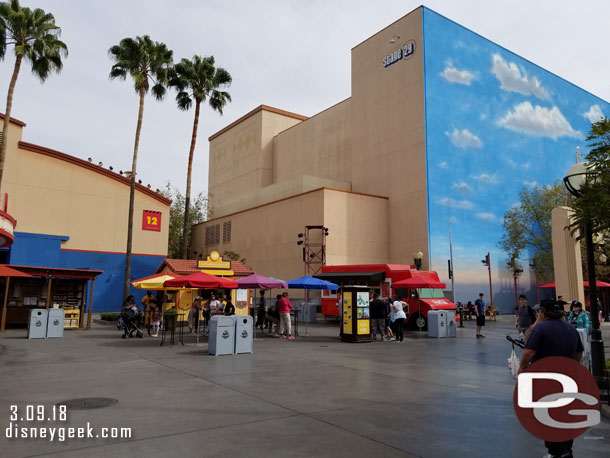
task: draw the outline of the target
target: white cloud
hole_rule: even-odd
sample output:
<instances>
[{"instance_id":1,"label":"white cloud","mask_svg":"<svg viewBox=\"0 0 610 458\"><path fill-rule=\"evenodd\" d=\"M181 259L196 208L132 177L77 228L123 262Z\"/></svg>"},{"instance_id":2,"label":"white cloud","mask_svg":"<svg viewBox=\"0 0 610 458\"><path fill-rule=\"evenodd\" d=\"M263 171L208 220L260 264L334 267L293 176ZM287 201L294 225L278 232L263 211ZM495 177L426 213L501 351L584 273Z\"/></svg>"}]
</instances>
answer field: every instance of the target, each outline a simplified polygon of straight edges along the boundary
<instances>
[{"instance_id":1,"label":"white cloud","mask_svg":"<svg viewBox=\"0 0 610 458\"><path fill-rule=\"evenodd\" d=\"M465 194L471 193L473 191L472 187L462 180L461 182L455 183L452 185L452 189L457 192Z\"/></svg>"},{"instance_id":2,"label":"white cloud","mask_svg":"<svg viewBox=\"0 0 610 458\"><path fill-rule=\"evenodd\" d=\"M486 221L490 222L494 222L498 221L498 219L493 213L489 212L480 212L475 215L477 218Z\"/></svg>"},{"instance_id":3,"label":"white cloud","mask_svg":"<svg viewBox=\"0 0 610 458\"><path fill-rule=\"evenodd\" d=\"M460 148L478 148L482 147L482 143L480 139L475 135L466 129L459 130L455 127L452 133L446 132L445 131L445 135L450 138L451 142L456 146Z\"/></svg>"},{"instance_id":4,"label":"white cloud","mask_svg":"<svg viewBox=\"0 0 610 458\"><path fill-rule=\"evenodd\" d=\"M502 58L499 54L494 54L492 58L493 62L492 67L492 72L501 83L501 88L505 90L520 93L526 95L533 95L541 99L548 99L549 95L547 91L536 77L529 77L524 69L520 68L513 62L508 62Z\"/></svg>"},{"instance_id":5,"label":"white cloud","mask_svg":"<svg viewBox=\"0 0 610 458\"><path fill-rule=\"evenodd\" d=\"M467 70L463 69L458 69L449 63L445 68L440 74L443 78L450 82L464 85L469 86L474 78L475 80L475 74Z\"/></svg>"},{"instance_id":6,"label":"white cloud","mask_svg":"<svg viewBox=\"0 0 610 458\"><path fill-rule=\"evenodd\" d=\"M473 176L473 178L486 184L496 184L498 181L496 175L490 175L485 173L481 173L480 175Z\"/></svg>"},{"instance_id":7,"label":"white cloud","mask_svg":"<svg viewBox=\"0 0 610 458\"><path fill-rule=\"evenodd\" d=\"M551 109L537 105L533 107L531 103L526 101L515 106L513 110L508 112L499 121L499 125L516 132L537 136L555 139L566 136L576 138L582 138L582 134L578 131L574 130L562 114L558 107L555 106Z\"/></svg>"},{"instance_id":8,"label":"white cloud","mask_svg":"<svg viewBox=\"0 0 610 458\"><path fill-rule=\"evenodd\" d=\"M439 203L444 206L452 208L465 209L469 209L473 207L473 203L467 200L460 200L460 201L445 197L439 200Z\"/></svg>"},{"instance_id":9,"label":"white cloud","mask_svg":"<svg viewBox=\"0 0 610 458\"><path fill-rule=\"evenodd\" d=\"M440 168L447 169L448 167L448 165L446 161L443 161L438 164L438 165Z\"/></svg>"},{"instance_id":10,"label":"white cloud","mask_svg":"<svg viewBox=\"0 0 610 458\"><path fill-rule=\"evenodd\" d=\"M600 119L605 117L599 105L596 104L591 106L588 112L584 113L583 112L583 117L587 119L592 123L600 121Z\"/></svg>"},{"instance_id":11,"label":"white cloud","mask_svg":"<svg viewBox=\"0 0 610 458\"><path fill-rule=\"evenodd\" d=\"M521 163L516 161L511 158L507 157L502 157L503 160L509 165L514 168L525 170L529 170L531 163L529 162Z\"/></svg>"},{"instance_id":12,"label":"white cloud","mask_svg":"<svg viewBox=\"0 0 610 458\"><path fill-rule=\"evenodd\" d=\"M534 181L523 181L523 184L526 186L533 188L540 187L540 183L536 182L538 181L532 180Z\"/></svg>"}]
</instances>

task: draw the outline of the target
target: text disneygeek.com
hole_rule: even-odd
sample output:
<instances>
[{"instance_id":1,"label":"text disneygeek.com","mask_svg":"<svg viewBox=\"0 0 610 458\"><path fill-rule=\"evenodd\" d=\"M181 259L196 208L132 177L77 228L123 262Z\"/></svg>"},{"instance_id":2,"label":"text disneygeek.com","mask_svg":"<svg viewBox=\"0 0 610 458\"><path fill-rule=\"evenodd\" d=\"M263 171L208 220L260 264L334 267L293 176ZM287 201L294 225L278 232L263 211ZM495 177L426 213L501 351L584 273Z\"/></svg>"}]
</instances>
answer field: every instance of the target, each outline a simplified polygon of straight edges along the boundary
<instances>
[{"instance_id":1,"label":"text disneygeek.com","mask_svg":"<svg viewBox=\"0 0 610 458\"><path fill-rule=\"evenodd\" d=\"M69 439L94 439L99 438L124 439L132 437L132 429L128 427L102 427L96 428L87 422L85 426L78 427L72 426L57 426L35 425L36 422L67 422L67 411L66 406L62 405L47 407L43 405L29 405L22 407L11 405L10 410L9 424L4 430L4 437L8 439L45 439L51 442L63 442Z\"/></svg>"}]
</instances>

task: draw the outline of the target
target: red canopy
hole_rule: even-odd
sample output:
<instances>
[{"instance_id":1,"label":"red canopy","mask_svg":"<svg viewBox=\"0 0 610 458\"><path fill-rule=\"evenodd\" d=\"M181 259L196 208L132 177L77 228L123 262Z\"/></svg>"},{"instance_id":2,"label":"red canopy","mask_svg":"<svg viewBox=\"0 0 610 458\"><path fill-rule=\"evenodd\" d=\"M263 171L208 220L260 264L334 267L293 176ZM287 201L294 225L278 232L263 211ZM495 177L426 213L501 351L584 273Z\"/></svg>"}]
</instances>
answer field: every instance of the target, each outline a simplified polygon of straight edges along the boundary
<instances>
[{"instance_id":1,"label":"red canopy","mask_svg":"<svg viewBox=\"0 0 610 458\"><path fill-rule=\"evenodd\" d=\"M542 284L544 285L539 285L538 288L555 288L556 286L555 282L550 282L552 283ZM597 280L599 281L596 281L596 287L610 287L610 283L605 282L601 281ZM583 281L583 286L585 287L589 287L589 282L587 281Z\"/></svg>"},{"instance_id":2,"label":"red canopy","mask_svg":"<svg viewBox=\"0 0 610 458\"><path fill-rule=\"evenodd\" d=\"M414 277L393 283L391 284L395 288L436 288L443 289L446 287L445 283L438 281L429 279L422 277Z\"/></svg>"},{"instance_id":3,"label":"red canopy","mask_svg":"<svg viewBox=\"0 0 610 458\"><path fill-rule=\"evenodd\" d=\"M31 275L22 272L15 269L13 269L3 264L1 265L0 266L0 277L31 277Z\"/></svg>"},{"instance_id":4,"label":"red canopy","mask_svg":"<svg viewBox=\"0 0 610 458\"><path fill-rule=\"evenodd\" d=\"M221 288L236 289L240 286L234 281L211 275L200 272L165 281L164 286L173 288L177 287L200 288Z\"/></svg>"}]
</instances>

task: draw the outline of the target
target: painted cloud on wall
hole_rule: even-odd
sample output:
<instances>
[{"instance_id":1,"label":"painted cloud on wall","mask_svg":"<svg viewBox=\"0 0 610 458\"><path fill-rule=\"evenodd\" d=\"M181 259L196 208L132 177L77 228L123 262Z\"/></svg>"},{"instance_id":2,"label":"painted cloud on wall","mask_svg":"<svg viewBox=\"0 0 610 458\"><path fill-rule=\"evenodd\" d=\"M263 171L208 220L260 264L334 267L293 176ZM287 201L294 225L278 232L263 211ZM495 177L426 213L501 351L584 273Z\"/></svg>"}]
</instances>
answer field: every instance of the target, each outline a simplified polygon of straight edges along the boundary
<instances>
[{"instance_id":1,"label":"painted cloud on wall","mask_svg":"<svg viewBox=\"0 0 610 458\"><path fill-rule=\"evenodd\" d=\"M593 104L587 112L583 113L583 117L587 119L592 123L597 122L601 119L605 117L603 111L602 113L601 107L597 104Z\"/></svg>"},{"instance_id":2,"label":"painted cloud on wall","mask_svg":"<svg viewBox=\"0 0 610 458\"><path fill-rule=\"evenodd\" d=\"M482 173L479 175L473 176L474 179L486 184L496 184L498 181L496 175L492 175L484 173Z\"/></svg>"},{"instance_id":3,"label":"painted cloud on wall","mask_svg":"<svg viewBox=\"0 0 610 458\"><path fill-rule=\"evenodd\" d=\"M492 72L501 83L501 88L505 90L515 92L526 95L533 95L541 99L545 100L549 98L549 93L541 84L538 78L528 76L524 69L520 68L517 64L504 60L499 54L495 53L492 57Z\"/></svg>"},{"instance_id":4,"label":"painted cloud on wall","mask_svg":"<svg viewBox=\"0 0 610 458\"><path fill-rule=\"evenodd\" d=\"M446 207L462 209L469 209L473 207L473 203L467 200L460 200L460 201L445 197L439 200L439 204L440 204Z\"/></svg>"},{"instance_id":5,"label":"painted cloud on wall","mask_svg":"<svg viewBox=\"0 0 610 458\"><path fill-rule=\"evenodd\" d=\"M551 109L537 105L533 107L530 102L526 101L518 104L498 121L499 125L516 132L537 136L555 139L562 137L582 138L583 136L581 132L574 130L556 105Z\"/></svg>"},{"instance_id":6,"label":"painted cloud on wall","mask_svg":"<svg viewBox=\"0 0 610 458\"><path fill-rule=\"evenodd\" d=\"M455 127L452 133L446 132L445 131L445 135L449 137L452 143L456 146L460 148L478 148L482 147L482 142L477 136L466 129L459 130Z\"/></svg>"},{"instance_id":7,"label":"painted cloud on wall","mask_svg":"<svg viewBox=\"0 0 610 458\"><path fill-rule=\"evenodd\" d=\"M461 182L455 183L452 185L452 189L457 192L461 193L466 194L472 193L473 191L472 187L462 180Z\"/></svg>"},{"instance_id":8,"label":"painted cloud on wall","mask_svg":"<svg viewBox=\"0 0 610 458\"><path fill-rule=\"evenodd\" d=\"M443 71L439 74L448 81L452 83L462 84L470 87L472 81L475 77L474 73L464 69L457 69L449 62Z\"/></svg>"}]
</instances>

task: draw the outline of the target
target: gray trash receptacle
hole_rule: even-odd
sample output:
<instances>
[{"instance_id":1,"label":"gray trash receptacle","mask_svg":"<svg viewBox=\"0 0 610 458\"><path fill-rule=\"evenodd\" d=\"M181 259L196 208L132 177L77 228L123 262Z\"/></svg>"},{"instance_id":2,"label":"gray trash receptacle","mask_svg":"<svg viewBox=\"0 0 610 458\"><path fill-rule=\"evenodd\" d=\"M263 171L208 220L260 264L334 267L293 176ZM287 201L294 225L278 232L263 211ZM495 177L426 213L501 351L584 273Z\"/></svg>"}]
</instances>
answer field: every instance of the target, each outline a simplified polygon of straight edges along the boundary
<instances>
[{"instance_id":1,"label":"gray trash receptacle","mask_svg":"<svg viewBox=\"0 0 610 458\"><path fill-rule=\"evenodd\" d=\"M446 311L447 319L447 337L452 338L456 337L456 330L457 326L456 321L456 311L454 310L448 310Z\"/></svg>"},{"instance_id":2,"label":"gray trash receptacle","mask_svg":"<svg viewBox=\"0 0 610 458\"><path fill-rule=\"evenodd\" d=\"M65 313L64 309L57 309L53 308L48 310L47 338L62 338L64 333Z\"/></svg>"},{"instance_id":3,"label":"gray trash receptacle","mask_svg":"<svg viewBox=\"0 0 610 458\"><path fill-rule=\"evenodd\" d=\"M47 334L47 329L48 311L45 309L32 309L30 312L28 330L28 339L41 338L46 338Z\"/></svg>"},{"instance_id":4,"label":"gray trash receptacle","mask_svg":"<svg viewBox=\"0 0 610 458\"><path fill-rule=\"evenodd\" d=\"M235 354L253 353L253 337L254 333L253 328L253 318L248 315L236 315L232 317L235 319Z\"/></svg>"},{"instance_id":5,"label":"gray trash receptacle","mask_svg":"<svg viewBox=\"0 0 610 458\"><path fill-rule=\"evenodd\" d=\"M235 348L235 325L233 316L226 316L218 315L212 317L210 321L209 334L209 339L208 352L212 355L233 355Z\"/></svg>"},{"instance_id":6,"label":"gray trash receptacle","mask_svg":"<svg viewBox=\"0 0 610 458\"><path fill-rule=\"evenodd\" d=\"M447 338L447 315L445 310L432 310L428 312L428 336L435 338Z\"/></svg>"},{"instance_id":7,"label":"gray trash receptacle","mask_svg":"<svg viewBox=\"0 0 610 458\"><path fill-rule=\"evenodd\" d=\"M298 321L301 322L312 323L316 323L317 313L317 305L313 303L301 303L299 307Z\"/></svg>"}]
</instances>

